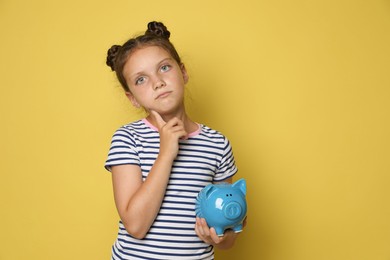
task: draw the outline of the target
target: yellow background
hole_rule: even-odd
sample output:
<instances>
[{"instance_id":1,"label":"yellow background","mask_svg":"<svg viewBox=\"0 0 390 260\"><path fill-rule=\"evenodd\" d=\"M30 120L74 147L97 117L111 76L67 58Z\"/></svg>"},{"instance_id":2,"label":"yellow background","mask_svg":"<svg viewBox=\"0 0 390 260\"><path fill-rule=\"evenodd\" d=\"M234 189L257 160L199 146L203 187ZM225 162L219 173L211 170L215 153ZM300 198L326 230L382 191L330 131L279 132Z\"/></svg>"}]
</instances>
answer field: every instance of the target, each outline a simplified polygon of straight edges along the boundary
<instances>
[{"instance_id":1,"label":"yellow background","mask_svg":"<svg viewBox=\"0 0 390 260\"><path fill-rule=\"evenodd\" d=\"M223 132L231 140L239 170L238 178L245 177L248 184L248 226L233 249L228 252L217 252L217 259L316 260L390 260L390 123L390 4L389 0L271 1L254 0L226 1L191 0L143 1L97 1L1 0L0 5L0 107L1 111L0 260L29 259L109 259L111 246L116 236L118 219L113 200L110 175L103 167L112 133L121 125L142 117L127 101L114 76L105 64L106 51L113 44L122 43L133 34L144 31L148 20L162 20L172 32L172 39L187 66L190 76L187 99L188 110L193 118Z\"/></svg>"}]
</instances>

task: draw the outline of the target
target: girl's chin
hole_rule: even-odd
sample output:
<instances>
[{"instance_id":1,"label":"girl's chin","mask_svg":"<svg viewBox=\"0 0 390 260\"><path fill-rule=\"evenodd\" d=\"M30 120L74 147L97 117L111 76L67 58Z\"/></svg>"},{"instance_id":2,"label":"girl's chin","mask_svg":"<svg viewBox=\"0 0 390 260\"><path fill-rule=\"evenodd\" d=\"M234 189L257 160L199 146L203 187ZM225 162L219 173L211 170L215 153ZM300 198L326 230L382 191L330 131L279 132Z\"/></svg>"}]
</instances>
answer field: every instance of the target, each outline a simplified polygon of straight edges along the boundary
<instances>
[{"instance_id":1,"label":"girl's chin","mask_svg":"<svg viewBox=\"0 0 390 260\"><path fill-rule=\"evenodd\" d=\"M164 106L164 107L146 108L145 109L149 114L152 110L162 115L178 115L182 114L185 110L183 106L178 107L170 106Z\"/></svg>"}]
</instances>

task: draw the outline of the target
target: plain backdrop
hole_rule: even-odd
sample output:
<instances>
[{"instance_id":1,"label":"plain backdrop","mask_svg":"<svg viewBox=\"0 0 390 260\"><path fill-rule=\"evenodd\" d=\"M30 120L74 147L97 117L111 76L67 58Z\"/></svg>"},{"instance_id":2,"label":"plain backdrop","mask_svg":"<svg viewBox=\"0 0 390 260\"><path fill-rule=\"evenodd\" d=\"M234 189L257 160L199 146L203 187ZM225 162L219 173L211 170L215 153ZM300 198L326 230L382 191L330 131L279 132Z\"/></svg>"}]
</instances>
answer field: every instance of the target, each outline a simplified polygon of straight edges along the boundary
<instances>
[{"instance_id":1,"label":"plain backdrop","mask_svg":"<svg viewBox=\"0 0 390 260\"><path fill-rule=\"evenodd\" d=\"M147 22L154 20L163 21L172 33L171 38L186 64L190 77L186 95L187 110L195 121L203 123L224 133L231 141L239 171L235 179L246 178L248 186L248 224L234 248L227 252L217 251L217 259L308 260L390 260L390 121L390 2L386 0L270 1L256 0L208 1L204 0L130 1L74 0L62 1L34 0L0 0L0 104L1 118L0 137L1 153L0 206L0 260L39 259L109 259L111 246L116 236L118 218L113 199L110 173L103 168L112 134L118 127L144 116L142 112L132 108L111 71L105 64L107 49L114 44L121 44L130 37L145 30Z\"/></svg>"}]
</instances>

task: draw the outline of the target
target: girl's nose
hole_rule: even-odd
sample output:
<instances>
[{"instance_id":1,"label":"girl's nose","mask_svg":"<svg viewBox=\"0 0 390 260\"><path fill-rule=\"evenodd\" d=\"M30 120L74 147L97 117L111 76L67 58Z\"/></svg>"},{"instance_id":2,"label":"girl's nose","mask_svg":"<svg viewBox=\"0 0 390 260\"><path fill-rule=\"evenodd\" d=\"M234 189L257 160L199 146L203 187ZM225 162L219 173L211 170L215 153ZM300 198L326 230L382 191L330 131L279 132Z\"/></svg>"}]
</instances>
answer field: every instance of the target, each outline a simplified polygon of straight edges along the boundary
<instances>
[{"instance_id":1,"label":"girl's nose","mask_svg":"<svg viewBox=\"0 0 390 260\"><path fill-rule=\"evenodd\" d=\"M156 81L154 85L154 90L156 90L160 88L165 87L165 82L163 80L159 79L157 80Z\"/></svg>"}]
</instances>

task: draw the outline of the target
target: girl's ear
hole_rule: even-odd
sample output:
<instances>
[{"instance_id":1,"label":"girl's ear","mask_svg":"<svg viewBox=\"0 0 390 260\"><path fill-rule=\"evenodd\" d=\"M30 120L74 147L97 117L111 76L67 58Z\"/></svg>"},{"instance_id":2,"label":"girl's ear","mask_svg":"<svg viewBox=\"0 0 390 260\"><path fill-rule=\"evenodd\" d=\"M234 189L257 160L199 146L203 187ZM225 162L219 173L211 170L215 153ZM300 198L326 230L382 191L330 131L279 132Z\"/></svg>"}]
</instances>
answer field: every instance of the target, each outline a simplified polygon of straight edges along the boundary
<instances>
[{"instance_id":1,"label":"girl's ear","mask_svg":"<svg viewBox=\"0 0 390 260\"><path fill-rule=\"evenodd\" d=\"M142 107L140 105L132 94L131 92L125 92L125 93L127 97L130 101L134 107L138 108Z\"/></svg>"},{"instance_id":2,"label":"girl's ear","mask_svg":"<svg viewBox=\"0 0 390 260\"><path fill-rule=\"evenodd\" d=\"M188 81L189 79L189 76L187 72L184 64L182 62L180 66L184 81L185 85Z\"/></svg>"}]
</instances>

